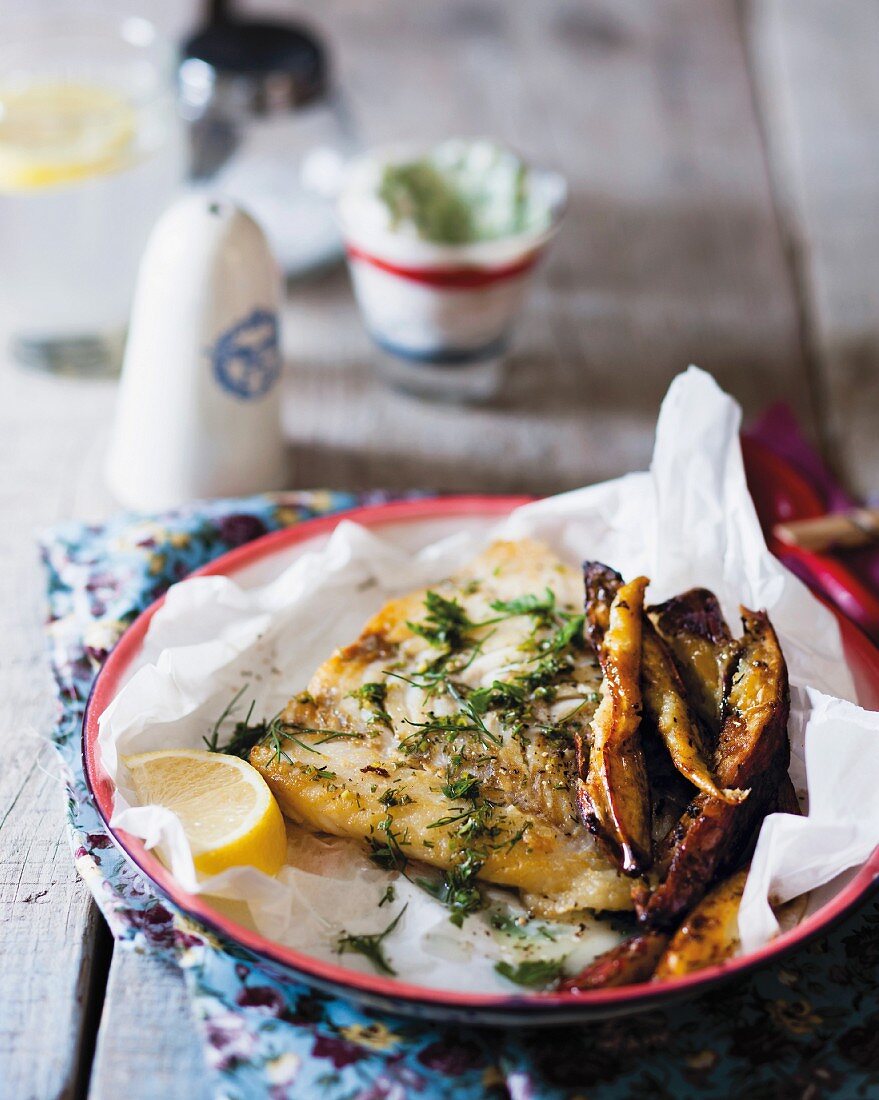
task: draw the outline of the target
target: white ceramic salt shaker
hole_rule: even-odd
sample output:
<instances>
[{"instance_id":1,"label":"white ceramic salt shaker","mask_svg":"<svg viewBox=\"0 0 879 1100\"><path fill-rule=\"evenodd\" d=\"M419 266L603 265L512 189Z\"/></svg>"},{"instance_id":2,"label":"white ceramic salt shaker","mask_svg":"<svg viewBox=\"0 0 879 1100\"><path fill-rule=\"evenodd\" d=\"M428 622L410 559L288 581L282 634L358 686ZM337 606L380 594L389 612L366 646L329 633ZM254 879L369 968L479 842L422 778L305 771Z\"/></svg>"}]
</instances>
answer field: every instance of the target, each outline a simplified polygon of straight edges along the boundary
<instances>
[{"instance_id":1,"label":"white ceramic salt shaker","mask_svg":"<svg viewBox=\"0 0 879 1100\"><path fill-rule=\"evenodd\" d=\"M153 511L174 507L190 499L234 495L280 488L286 483L286 462L280 423L279 386L281 363L278 334L280 276L262 231L250 216L226 199L191 194L175 203L156 224L141 264L124 361L118 404L106 466L106 482L125 507Z\"/></svg>"}]
</instances>

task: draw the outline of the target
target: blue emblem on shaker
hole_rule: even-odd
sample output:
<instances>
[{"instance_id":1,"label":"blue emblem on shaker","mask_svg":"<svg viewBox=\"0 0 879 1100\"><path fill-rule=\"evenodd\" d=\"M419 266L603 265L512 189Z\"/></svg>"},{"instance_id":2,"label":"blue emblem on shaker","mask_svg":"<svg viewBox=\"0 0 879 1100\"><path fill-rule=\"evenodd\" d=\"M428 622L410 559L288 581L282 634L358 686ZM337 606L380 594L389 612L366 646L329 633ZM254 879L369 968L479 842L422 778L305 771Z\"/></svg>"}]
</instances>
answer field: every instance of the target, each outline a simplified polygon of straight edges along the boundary
<instances>
[{"instance_id":1,"label":"blue emblem on shaker","mask_svg":"<svg viewBox=\"0 0 879 1100\"><path fill-rule=\"evenodd\" d=\"M214 376L223 389L237 397L246 400L258 399L268 393L280 377L281 369L277 317L274 312L263 309L255 309L241 321L232 326L221 335L210 350Z\"/></svg>"}]
</instances>

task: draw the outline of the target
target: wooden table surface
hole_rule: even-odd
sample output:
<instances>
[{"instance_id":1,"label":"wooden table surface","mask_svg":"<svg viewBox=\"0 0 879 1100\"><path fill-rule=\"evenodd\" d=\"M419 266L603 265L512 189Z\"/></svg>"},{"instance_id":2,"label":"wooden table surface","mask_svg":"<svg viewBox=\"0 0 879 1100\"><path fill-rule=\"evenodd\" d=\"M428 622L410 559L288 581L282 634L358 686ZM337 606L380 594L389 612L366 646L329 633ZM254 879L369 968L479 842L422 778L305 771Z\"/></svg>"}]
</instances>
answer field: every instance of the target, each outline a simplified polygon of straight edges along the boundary
<instances>
[{"instance_id":1,"label":"wooden table surface","mask_svg":"<svg viewBox=\"0 0 879 1100\"><path fill-rule=\"evenodd\" d=\"M293 485L552 492L645 466L658 404L672 376L693 361L706 368L753 414L776 399L788 400L848 485L862 493L879 490L879 204L879 7L871 0L653 0L444 0L331 0L317 9L366 142L488 133L564 170L572 187L572 208L522 321L505 396L490 408L464 409L427 404L382 389L342 271L291 289L286 313L284 398ZM101 517L114 507L101 486L100 466L116 389L112 383L52 379L0 364L0 616L0 688L4 750L0 792L0 1098L198 1098L205 1095L202 1063L178 976L149 958L115 950L85 887L76 879L64 833L61 789L52 761L35 736L47 732L52 707L41 629L41 579L33 532L66 517Z\"/></svg>"}]
</instances>

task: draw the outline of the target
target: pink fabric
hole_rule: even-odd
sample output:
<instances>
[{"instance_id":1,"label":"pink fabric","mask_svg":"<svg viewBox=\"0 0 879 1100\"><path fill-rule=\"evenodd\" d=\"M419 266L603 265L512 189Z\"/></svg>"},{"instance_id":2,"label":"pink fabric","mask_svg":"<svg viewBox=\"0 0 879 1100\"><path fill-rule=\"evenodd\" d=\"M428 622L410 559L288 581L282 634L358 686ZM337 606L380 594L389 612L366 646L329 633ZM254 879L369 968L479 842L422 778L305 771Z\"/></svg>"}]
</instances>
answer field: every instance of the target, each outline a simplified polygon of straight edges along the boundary
<instances>
[{"instance_id":1,"label":"pink fabric","mask_svg":"<svg viewBox=\"0 0 879 1100\"><path fill-rule=\"evenodd\" d=\"M857 505L857 501L838 483L818 453L806 439L791 409L782 402L770 407L748 431L748 435L772 450L787 461L816 488L826 503L828 512L842 511ZM840 551L835 556L867 586L879 593L879 546L855 551Z\"/></svg>"}]
</instances>

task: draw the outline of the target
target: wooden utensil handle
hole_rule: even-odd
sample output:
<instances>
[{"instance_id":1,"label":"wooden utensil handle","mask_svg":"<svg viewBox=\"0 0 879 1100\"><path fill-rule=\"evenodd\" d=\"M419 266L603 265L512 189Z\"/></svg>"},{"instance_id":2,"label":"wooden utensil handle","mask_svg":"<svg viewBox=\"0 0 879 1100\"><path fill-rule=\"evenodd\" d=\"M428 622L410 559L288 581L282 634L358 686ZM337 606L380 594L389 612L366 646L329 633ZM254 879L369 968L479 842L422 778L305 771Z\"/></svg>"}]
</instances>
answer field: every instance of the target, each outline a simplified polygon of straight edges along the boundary
<instances>
[{"instance_id":1,"label":"wooden utensil handle","mask_svg":"<svg viewBox=\"0 0 879 1100\"><path fill-rule=\"evenodd\" d=\"M832 549L849 549L862 547L879 542L879 508L860 508L849 511L775 525L774 535L785 544L816 552Z\"/></svg>"}]
</instances>

